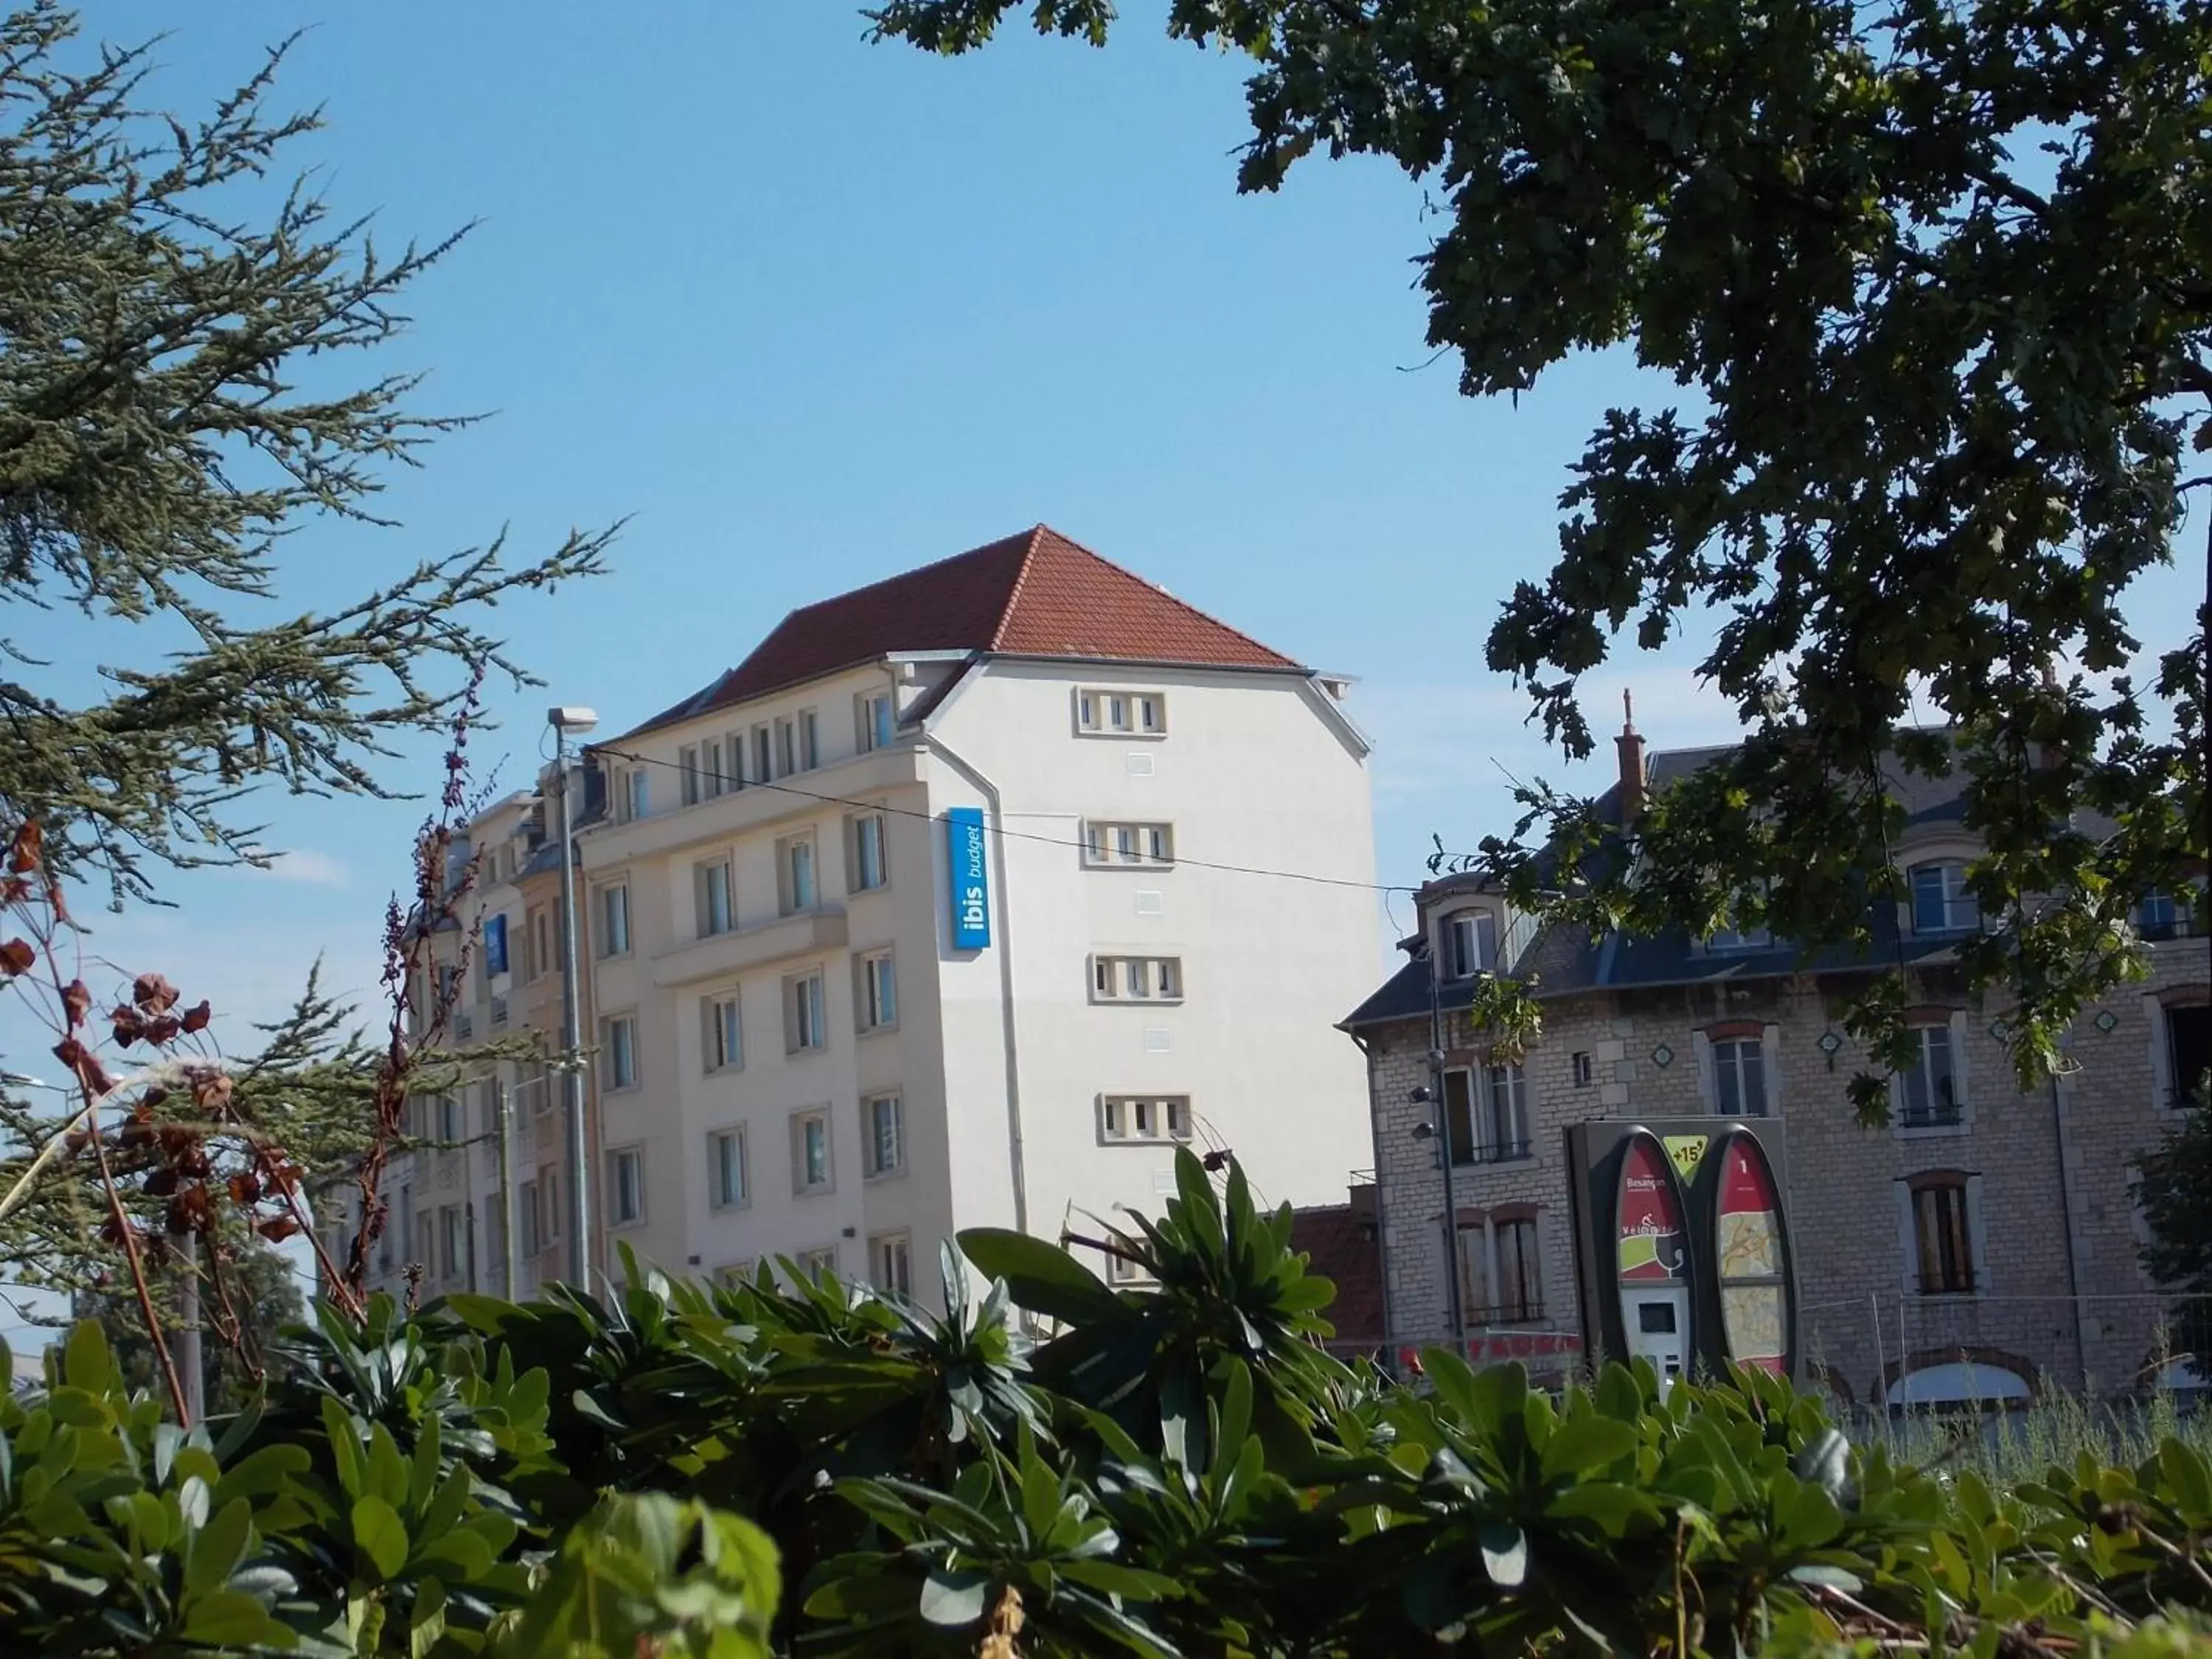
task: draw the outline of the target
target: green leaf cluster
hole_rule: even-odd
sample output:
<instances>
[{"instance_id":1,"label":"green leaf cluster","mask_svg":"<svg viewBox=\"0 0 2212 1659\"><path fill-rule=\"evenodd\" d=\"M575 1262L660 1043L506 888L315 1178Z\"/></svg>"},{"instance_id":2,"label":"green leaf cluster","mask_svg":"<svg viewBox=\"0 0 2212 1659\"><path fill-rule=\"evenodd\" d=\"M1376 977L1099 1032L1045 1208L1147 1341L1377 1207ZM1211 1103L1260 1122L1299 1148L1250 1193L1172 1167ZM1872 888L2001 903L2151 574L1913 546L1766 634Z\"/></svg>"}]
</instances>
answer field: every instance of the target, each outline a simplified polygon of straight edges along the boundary
<instances>
[{"instance_id":1,"label":"green leaf cluster","mask_svg":"<svg viewBox=\"0 0 2212 1659\"><path fill-rule=\"evenodd\" d=\"M1956 1648L1983 1658L2063 1651L2201 1652L2212 1603L2212 1470L2191 1445L2169 1439L2134 1468L2081 1462L2002 1491L1970 1472L1917 1471L1848 1444L1816 1400L1760 1371L1663 1389L1648 1365L1606 1368L1590 1386L1544 1392L1516 1365L1480 1370L1435 1352L1410 1386L1325 1353L1327 1293L1234 1174L1217 1185L1186 1152L1176 1200L1126 1237L1157 1283L1109 1286L1046 1241L982 1232L945 1254L946 1313L781 1267L742 1283L687 1284L636 1265L603 1297L564 1291L526 1305L465 1297L408 1314L381 1298L357 1322L321 1307L265 1395L228 1422L183 1434L127 1384L89 1322L49 1362L48 1386L0 1405L0 1651L108 1655L674 1656L747 1659L771 1654L1359 1656L1426 1652L1774 1655ZM997 1265L980 1295L968 1268Z\"/></svg>"}]
</instances>

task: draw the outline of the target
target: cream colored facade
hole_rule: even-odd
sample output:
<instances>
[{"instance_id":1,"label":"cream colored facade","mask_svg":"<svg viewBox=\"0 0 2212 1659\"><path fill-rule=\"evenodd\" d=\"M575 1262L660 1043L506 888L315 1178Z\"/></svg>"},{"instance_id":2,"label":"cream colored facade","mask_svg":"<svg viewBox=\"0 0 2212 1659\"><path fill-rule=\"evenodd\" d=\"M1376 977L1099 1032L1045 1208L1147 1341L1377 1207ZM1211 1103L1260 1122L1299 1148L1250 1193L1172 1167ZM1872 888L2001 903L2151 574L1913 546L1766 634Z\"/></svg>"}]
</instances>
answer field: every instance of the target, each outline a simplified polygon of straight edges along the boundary
<instances>
[{"instance_id":1,"label":"cream colored facade","mask_svg":"<svg viewBox=\"0 0 2212 1659\"><path fill-rule=\"evenodd\" d=\"M1364 1066L1332 1026L1372 982L1377 927L1365 744L1340 708L1341 685L1304 671L1182 667L926 652L886 656L602 746L611 810L581 836L604 1143L600 1207L614 1240L675 1271L725 1271L779 1257L937 1297L939 1243L966 1226L1016 1227L1052 1239L1123 1207L1158 1209L1178 1144L1231 1148L1269 1200L1317 1201L1369 1158ZM990 941L965 949L956 939L947 810L983 814Z\"/></svg>"},{"instance_id":2,"label":"cream colored facade","mask_svg":"<svg viewBox=\"0 0 2212 1659\"><path fill-rule=\"evenodd\" d=\"M391 1158L380 1182L387 1224L370 1253L369 1289L404 1296L412 1284L422 1299L459 1290L526 1297L568 1274L570 1191L560 1074L543 1060L501 1049L555 1055L561 1050L560 866L550 772L544 792L507 796L469 822L450 861L456 876L465 863L476 872L453 925L430 938L432 971L454 977L454 1001L436 1042L441 1051L472 1064L472 1079L448 1097L420 1097L413 1103L410 1137L423 1145ZM359 1200L346 1189L325 1241L341 1266L358 1222ZM426 1039L429 988L410 987L414 1036ZM583 1018L589 1030L589 975L581 976ZM583 770L574 769L579 812L583 811ZM586 1124L596 1116L586 1073Z\"/></svg>"}]
</instances>

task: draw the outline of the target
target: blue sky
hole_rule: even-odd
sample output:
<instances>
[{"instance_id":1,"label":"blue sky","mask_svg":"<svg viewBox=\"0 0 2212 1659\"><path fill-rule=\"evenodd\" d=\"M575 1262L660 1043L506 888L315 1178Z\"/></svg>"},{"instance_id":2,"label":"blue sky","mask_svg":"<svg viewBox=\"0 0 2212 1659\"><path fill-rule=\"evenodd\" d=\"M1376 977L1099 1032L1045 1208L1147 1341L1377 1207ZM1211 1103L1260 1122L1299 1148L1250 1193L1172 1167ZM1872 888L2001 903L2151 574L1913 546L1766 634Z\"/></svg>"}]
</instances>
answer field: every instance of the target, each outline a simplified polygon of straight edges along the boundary
<instances>
[{"instance_id":1,"label":"blue sky","mask_svg":"<svg viewBox=\"0 0 2212 1659\"><path fill-rule=\"evenodd\" d=\"M1459 398L1453 362L1430 365L1410 258L1425 244L1421 190L1380 162L1308 162L1277 197L1237 198L1232 152L1245 132L1238 62L1160 39L1151 9L1103 53L1010 30L991 51L956 61L866 43L858 10L840 0L659 4L617 21L600 8L281 0L188 8L118 0L89 9L87 33L126 42L169 28L152 95L191 111L248 70L262 46L305 26L276 101L326 106L328 129L299 146L342 210L374 210L382 239L434 238L472 218L483 224L412 295L416 326L382 367L430 369L425 409L496 412L395 479L383 503L404 531L308 527L287 550L285 609L341 600L415 557L510 532L519 550L549 547L568 529L632 515L607 580L501 612L502 631L550 687L493 699L505 727L479 742L518 782L534 767L546 702L588 702L617 728L734 663L788 608L1044 520L1303 661L1362 678L1353 711L1372 735L1381 878L1415 883L1431 831L1463 844L1510 819L1501 769L1562 771L1521 721L1522 699L1481 666L1481 639L1511 582L1549 568L1564 470L1608 404L1667 398L1618 352L1562 365L1517 404ZM120 967L156 966L217 1005L226 1040L244 1047L320 951L341 988L373 985L378 923L419 804L268 801L269 842L297 854L275 874L205 873L172 884L180 910L106 920L98 945ZM1641 726L1662 747L1724 735L1727 714L1692 686L1686 648L1594 676L1589 700L1602 730L1633 684ZM2141 616L2185 612L2199 570L2147 583ZM41 1050L19 1020L0 1018L0 1063L33 1072ZM122 654L107 629L79 652Z\"/></svg>"}]
</instances>

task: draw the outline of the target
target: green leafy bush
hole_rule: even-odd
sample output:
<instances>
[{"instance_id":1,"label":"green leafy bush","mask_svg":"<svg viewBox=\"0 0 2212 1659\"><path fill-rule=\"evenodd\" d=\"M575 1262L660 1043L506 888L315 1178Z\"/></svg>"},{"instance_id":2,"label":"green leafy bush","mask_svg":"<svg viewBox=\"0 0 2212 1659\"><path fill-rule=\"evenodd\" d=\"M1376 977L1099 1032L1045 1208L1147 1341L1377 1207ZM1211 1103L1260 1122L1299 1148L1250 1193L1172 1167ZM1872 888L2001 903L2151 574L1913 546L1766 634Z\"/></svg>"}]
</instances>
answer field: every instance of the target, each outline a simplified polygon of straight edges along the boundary
<instances>
[{"instance_id":1,"label":"green leafy bush","mask_svg":"<svg viewBox=\"0 0 2212 1659\"><path fill-rule=\"evenodd\" d=\"M1418 1389L1330 1358L1317 1345L1329 1291L1288 1248L1288 1213L1260 1212L1233 1169L1219 1190L1187 1154L1166 1213L1108 1242L1144 1261L1157 1285L1112 1288L1058 1247L1012 1234L977 1234L945 1266L950 1304L942 1318L860 1288L789 1280L701 1286L636 1267L605 1298L564 1291L526 1305L459 1297L410 1314L379 1301L356 1322L322 1309L264 1398L233 1419L186 1434L126 1389L96 1328L82 1326L50 1361L48 1387L0 1406L0 1653L450 1656L862 1654L1368 1656L1440 1651L1778 1654L1957 1647L1982 1655L2205 1652L2212 1596L2212 1468L2178 1437L2129 1468L2081 1461L1998 1489L1971 1470L1916 1470L1847 1443L1816 1401L1760 1372L1662 1392L1648 1367L1607 1369L1591 1387L1547 1395L1512 1365L1479 1371L1436 1352Z\"/></svg>"}]
</instances>

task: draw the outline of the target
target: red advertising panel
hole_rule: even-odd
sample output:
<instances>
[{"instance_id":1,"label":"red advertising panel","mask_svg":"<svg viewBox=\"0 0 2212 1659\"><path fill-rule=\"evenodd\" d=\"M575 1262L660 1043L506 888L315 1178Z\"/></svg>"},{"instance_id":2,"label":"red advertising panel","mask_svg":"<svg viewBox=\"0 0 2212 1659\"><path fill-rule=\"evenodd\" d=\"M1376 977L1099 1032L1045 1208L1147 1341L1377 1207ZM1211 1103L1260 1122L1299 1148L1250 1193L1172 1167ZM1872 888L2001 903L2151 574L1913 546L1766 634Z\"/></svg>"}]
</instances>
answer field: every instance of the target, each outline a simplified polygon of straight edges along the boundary
<instances>
[{"instance_id":1,"label":"red advertising panel","mask_svg":"<svg viewBox=\"0 0 2212 1659\"><path fill-rule=\"evenodd\" d=\"M1684 1212L1680 1190L1665 1151L1653 1135L1640 1133L1629 1140L1623 1155L1616 1210L1616 1254L1619 1279L1626 1283L1660 1282L1686 1278L1687 1256Z\"/></svg>"}]
</instances>

